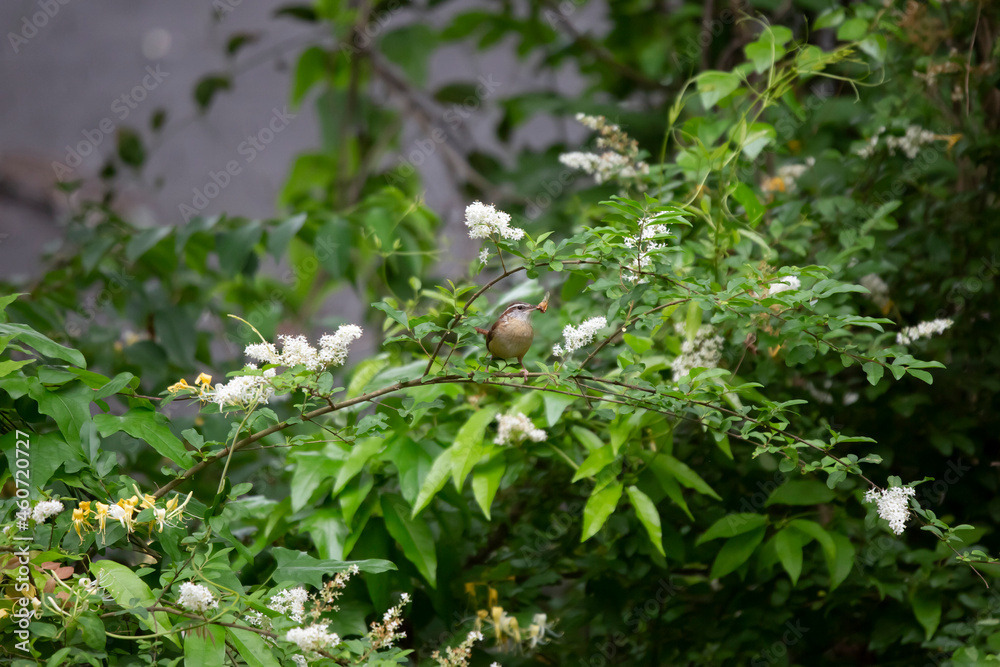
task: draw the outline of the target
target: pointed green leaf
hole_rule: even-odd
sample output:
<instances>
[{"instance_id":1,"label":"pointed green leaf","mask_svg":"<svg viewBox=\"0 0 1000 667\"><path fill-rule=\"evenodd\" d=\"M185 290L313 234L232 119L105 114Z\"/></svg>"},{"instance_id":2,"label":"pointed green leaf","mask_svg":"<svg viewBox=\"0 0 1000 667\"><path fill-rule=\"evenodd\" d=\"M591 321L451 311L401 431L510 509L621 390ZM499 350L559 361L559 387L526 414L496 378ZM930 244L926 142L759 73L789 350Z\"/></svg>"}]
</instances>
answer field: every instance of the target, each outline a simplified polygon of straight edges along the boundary
<instances>
[{"instance_id":1,"label":"pointed green leaf","mask_svg":"<svg viewBox=\"0 0 1000 667\"><path fill-rule=\"evenodd\" d=\"M472 414L459 430L450 449L453 450L452 461L452 478L457 491L461 489L468 474L483 455L483 444L486 428L496 415L496 408L491 407L478 410Z\"/></svg>"},{"instance_id":2,"label":"pointed green leaf","mask_svg":"<svg viewBox=\"0 0 1000 667\"><path fill-rule=\"evenodd\" d=\"M581 543L596 534L616 508L623 491L623 483L617 480L601 488L597 486L584 507L583 529Z\"/></svg>"},{"instance_id":3,"label":"pointed green leaf","mask_svg":"<svg viewBox=\"0 0 1000 667\"><path fill-rule=\"evenodd\" d=\"M792 505L812 505L829 502L835 497L835 493L823 483L817 480L791 480L786 482L772 493L765 503L765 507L777 504Z\"/></svg>"},{"instance_id":4,"label":"pointed green leaf","mask_svg":"<svg viewBox=\"0 0 1000 667\"><path fill-rule=\"evenodd\" d=\"M720 496L696 473L689 466L672 456L664 455L655 457L652 464L657 465L664 465L673 477L684 486L692 489L702 494L707 495L717 500L721 500Z\"/></svg>"},{"instance_id":5,"label":"pointed green leaf","mask_svg":"<svg viewBox=\"0 0 1000 667\"><path fill-rule=\"evenodd\" d=\"M666 557L663 546L661 522L659 514L652 500L634 485L630 485L627 490L628 495L642 524L645 528L654 547L662 556Z\"/></svg>"},{"instance_id":6,"label":"pointed green leaf","mask_svg":"<svg viewBox=\"0 0 1000 667\"><path fill-rule=\"evenodd\" d=\"M214 667L225 664L225 648L226 628L216 625L203 625L184 634L184 667Z\"/></svg>"},{"instance_id":7,"label":"pointed green leaf","mask_svg":"<svg viewBox=\"0 0 1000 667\"><path fill-rule=\"evenodd\" d=\"M340 469L332 491L335 497L357 473L362 470L369 459L379 452L385 442L383 439L373 437L360 440L355 442L343 465Z\"/></svg>"},{"instance_id":8,"label":"pointed green leaf","mask_svg":"<svg viewBox=\"0 0 1000 667\"><path fill-rule=\"evenodd\" d=\"M90 563L90 570L98 584L122 607L128 608L152 606L157 602L148 586L127 566L107 559ZM139 623L148 630L159 633L170 630L172 625L166 612L156 612L151 615L138 616ZM175 644L180 645L176 637L172 635L167 635Z\"/></svg>"},{"instance_id":9,"label":"pointed green leaf","mask_svg":"<svg viewBox=\"0 0 1000 667\"><path fill-rule=\"evenodd\" d=\"M427 505L431 500L444 486L453 468L454 448L447 448L435 459L422 484L416 498L413 508L412 516L416 517Z\"/></svg>"},{"instance_id":10,"label":"pointed green leaf","mask_svg":"<svg viewBox=\"0 0 1000 667\"><path fill-rule=\"evenodd\" d=\"M752 513L733 513L725 516L716 521L705 533L698 538L696 545L700 545L705 542L720 538L730 538L765 526L768 520L767 515Z\"/></svg>"},{"instance_id":11,"label":"pointed green leaf","mask_svg":"<svg viewBox=\"0 0 1000 667\"><path fill-rule=\"evenodd\" d=\"M246 663L248 667L282 667L261 636L255 632L233 628L226 628L226 634L240 656Z\"/></svg>"},{"instance_id":12,"label":"pointed green leaf","mask_svg":"<svg viewBox=\"0 0 1000 667\"><path fill-rule=\"evenodd\" d=\"M473 471L473 480L472 485L475 498L488 521L491 517L490 509L500 484L501 480L506 469L506 464L502 454L495 453L489 460L478 465Z\"/></svg>"},{"instance_id":13,"label":"pointed green leaf","mask_svg":"<svg viewBox=\"0 0 1000 667\"><path fill-rule=\"evenodd\" d=\"M751 557L754 551L763 539L766 531L762 526L748 532L729 538L720 550L712 566L710 573L712 579L723 577L739 568Z\"/></svg>"},{"instance_id":14,"label":"pointed green leaf","mask_svg":"<svg viewBox=\"0 0 1000 667\"><path fill-rule=\"evenodd\" d=\"M785 528L777 533L774 538L775 550L779 560L791 579L794 587L801 573L803 556L802 549L802 539L799 533L788 528Z\"/></svg>"},{"instance_id":15,"label":"pointed green leaf","mask_svg":"<svg viewBox=\"0 0 1000 667\"><path fill-rule=\"evenodd\" d=\"M403 498L396 495L389 494L381 496L381 505L386 526L389 533L400 545L406 558L416 566L419 571L430 584L432 588L436 588L436 578L437 562L434 538L427 523L420 517L411 517L408 506Z\"/></svg>"},{"instance_id":16,"label":"pointed green leaf","mask_svg":"<svg viewBox=\"0 0 1000 667\"><path fill-rule=\"evenodd\" d=\"M911 594L911 602L914 613L918 621L925 630L925 639L929 641L932 637L938 626L941 618L942 608L941 596L939 592L930 589L923 585Z\"/></svg>"},{"instance_id":17,"label":"pointed green leaf","mask_svg":"<svg viewBox=\"0 0 1000 667\"><path fill-rule=\"evenodd\" d=\"M85 358L80 352L57 343L27 325L15 323L0 323L0 336L6 337L10 336L11 340L16 339L45 356L64 360L78 367L85 368L87 364Z\"/></svg>"},{"instance_id":18,"label":"pointed green leaf","mask_svg":"<svg viewBox=\"0 0 1000 667\"><path fill-rule=\"evenodd\" d=\"M610 443L591 452L576 471L571 481L573 483L585 478L595 477L594 476L613 462L616 458Z\"/></svg>"}]
</instances>

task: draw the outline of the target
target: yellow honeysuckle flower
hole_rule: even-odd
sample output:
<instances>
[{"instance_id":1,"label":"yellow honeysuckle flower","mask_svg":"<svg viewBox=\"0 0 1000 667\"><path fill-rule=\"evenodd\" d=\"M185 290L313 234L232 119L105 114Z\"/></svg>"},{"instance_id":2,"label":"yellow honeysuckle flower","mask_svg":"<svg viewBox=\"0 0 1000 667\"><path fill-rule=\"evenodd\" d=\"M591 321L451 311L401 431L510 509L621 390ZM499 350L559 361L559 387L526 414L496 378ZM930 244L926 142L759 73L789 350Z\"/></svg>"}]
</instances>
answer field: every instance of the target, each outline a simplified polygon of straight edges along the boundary
<instances>
[{"instance_id":1,"label":"yellow honeysuckle flower","mask_svg":"<svg viewBox=\"0 0 1000 667\"><path fill-rule=\"evenodd\" d=\"M498 605L498 594L497 590L492 587L488 587L488 599L487 606L492 608Z\"/></svg>"},{"instance_id":2,"label":"yellow honeysuckle flower","mask_svg":"<svg viewBox=\"0 0 1000 667\"><path fill-rule=\"evenodd\" d=\"M762 184L762 190L766 192L772 192L776 191L785 192L786 188L784 180L779 177L774 177L765 180Z\"/></svg>"},{"instance_id":3,"label":"yellow honeysuckle flower","mask_svg":"<svg viewBox=\"0 0 1000 667\"><path fill-rule=\"evenodd\" d=\"M133 488L142 500L140 507L143 509L153 508L155 505L156 499L154 496L147 494L143 494L137 486L138 485L133 484Z\"/></svg>"},{"instance_id":4,"label":"yellow honeysuckle flower","mask_svg":"<svg viewBox=\"0 0 1000 667\"><path fill-rule=\"evenodd\" d=\"M74 525L74 528L78 535L78 538L82 541L82 529L92 529L91 524L86 520L89 513L89 506L86 510L82 507L83 503L80 503L81 506L73 510L72 515L72 521Z\"/></svg>"},{"instance_id":5,"label":"yellow honeysuckle flower","mask_svg":"<svg viewBox=\"0 0 1000 667\"><path fill-rule=\"evenodd\" d=\"M167 390L172 393L180 391L183 389L191 389L190 385L188 385L185 379L181 378L178 382L168 387Z\"/></svg>"},{"instance_id":6,"label":"yellow honeysuckle flower","mask_svg":"<svg viewBox=\"0 0 1000 667\"><path fill-rule=\"evenodd\" d=\"M96 504L96 515L98 522L99 530L102 535L105 533L106 527L106 520L109 514L109 506L98 501Z\"/></svg>"},{"instance_id":7,"label":"yellow honeysuckle flower","mask_svg":"<svg viewBox=\"0 0 1000 667\"><path fill-rule=\"evenodd\" d=\"M201 385L205 385L206 388L211 388L211 384L212 376L211 376L203 372L199 374L196 380L196 384Z\"/></svg>"}]
</instances>

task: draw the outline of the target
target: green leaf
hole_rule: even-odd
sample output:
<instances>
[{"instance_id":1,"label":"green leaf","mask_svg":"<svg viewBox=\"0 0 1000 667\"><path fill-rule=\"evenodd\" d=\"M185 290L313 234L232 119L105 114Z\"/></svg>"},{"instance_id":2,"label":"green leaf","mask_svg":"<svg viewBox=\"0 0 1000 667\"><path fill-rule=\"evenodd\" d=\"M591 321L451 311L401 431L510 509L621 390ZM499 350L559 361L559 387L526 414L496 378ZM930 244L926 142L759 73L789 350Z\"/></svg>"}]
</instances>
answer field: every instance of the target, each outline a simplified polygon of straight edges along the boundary
<instances>
[{"instance_id":1,"label":"green leaf","mask_svg":"<svg viewBox=\"0 0 1000 667\"><path fill-rule=\"evenodd\" d=\"M0 313L4 313L7 307L15 300L21 296L28 294L29 293L16 293L7 295L0 297Z\"/></svg>"},{"instance_id":2,"label":"green leaf","mask_svg":"<svg viewBox=\"0 0 1000 667\"><path fill-rule=\"evenodd\" d=\"M838 587L846 578L854 567L856 550L848 537L840 533L835 532L830 535L835 543L836 551L836 559L834 567L831 568L831 576L830 589L831 591Z\"/></svg>"},{"instance_id":3,"label":"green leaf","mask_svg":"<svg viewBox=\"0 0 1000 667\"><path fill-rule=\"evenodd\" d=\"M294 469L291 485L291 494L290 498L292 510L297 511L306 505L319 487L329 481L335 479L346 457L346 453L333 445L328 445L323 451L296 451L290 460L294 463Z\"/></svg>"},{"instance_id":4,"label":"green leaf","mask_svg":"<svg viewBox=\"0 0 1000 667\"><path fill-rule=\"evenodd\" d=\"M775 550L779 560L791 579L793 586L797 584L802 568L803 555L802 550L802 541L800 534L786 527L777 533L774 538Z\"/></svg>"},{"instance_id":5,"label":"green leaf","mask_svg":"<svg viewBox=\"0 0 1000 667\"><path fill-rule=\"evenodd\" d=\"M203 113L208 107L218 92L231 89L231 81L228 75L206 75L199 80L194 89L194 98L199 109Z\"/></svg>"},{"instance_id":6,"label":"green leaf","mask_svg":"<svg viewBox=\"0 0 1000 667\"><path fill-rule=\"evenodd\" d=\"M584 508L583 527L581 542L585 541L596 534L616 508L623 492L623 483L617 480L603 487L595 486L595 492L589 498Z\"/></svg>"},{"instance_id":7,"label":"green leaf","mask_svg":"<svg viewBox=\"0 0 1000 667\"><path fill-rule=\"evenodd\" d=\"M216 625L202 625L186 633L184 639L184 667L214 667L225 664L225 648L226 628Z\"/></svg>"},{"instance_id":8,"label":"green leaf","mask_svg":"<svg viewBox=\"0 0 1000 667\"><path fill-rule=\"evenodd\" d=\"M90 563L90 570L101 587L121 606L127 608L154 606L156 599L150 589L129 567L110 560L103 560ZM145 628L154 632L169 631L173 627L166 612L156 612L152 614L137 614L138 621ZM177 636L167 635L170 640L179 646Z\"/></svg>"},{"instance_id":9,"label":"green leaf","mask_svg":"<svg viewBox=\"0 0 1000 667\"><path fill-rule=\"evenodd\" d=\"M549 427L554 427L567 407L577 400L576 397L553 393L544 393L543 398L545 409L546 420Z\"/></svg>"},{"instance_id":10,"label":"green leaf","mask_svg":"<svg viewBox=\"0 0 1000 667\"><path fill-rule=\"evenodd\" d=\"M127 127L119 127L116 133L117 153L120 160L125 164L135 168L141 167L146 158L146 152L142 142L141 137L135 130Z\"/></svg>"},{"instance_id":11,"label":"green leaf","mask_svg":"<svg viewBox=\"0 0 1000 667\"><path fill-rule=\"evenodd\" d=\"M367 438L355 442L349 454L340 469L332 492L334 496L338 494L354 476L362 470L370 458L380 451L385 441L380 438Z\"/></svg>"},{"instance_id":12,"label":"green leaf","mask_svg":"<svg viewBox=\"0 0 1000 667\"><path fill-rule=\"evenodd\" d=\"M39 412L53 418L66 441L75 445L80 443L80 430L84 423L90 421L90 403L94 392L80 381L74 381L56 388L50 388L38 383L29 386L29 396L37 402Z\"/></svg>"},{"instance_id":13,"label":"green leaf","mask_svg":"<svg viewBox=\"0 0 1000 667\"><path fill-rule=\"evenodd\" d=\"M192 456L184 447L182 442L170 431L168 419L162 414L142 408L133 408L121 416L102 414L94 416L94 422L104 438L116 432L123 431L135 438L142 440L151 446L159 453L174 463L184 468L192 467L194 463Z\"/></svg>"},{"instance_id":14,"label":"green leaf","mask_svg":"<svg viewBox=\"0 0 1000 667\"><path fill-rule=\"evenodd\" d=\"M397 569L393 563L387 560L373 559L354 561L346 561L331 559L317 559L303 552L280 547L275 547L270 551L276 562L274 576L276 584L292 583L296 585L307 584L320 589L323 585L323 578L349 569L356 565L360 571L375 574Z\"/></svg>"},{"instance_id":15,"label":"green leaf","mask_svg":"<svg viewBox=\"0 0 1000 667\"><path fill-rule=\"evenodd\" d=\"M248 667L282 667L272 653L270 647L266 644L261 636L255 632L233 628L226 628L226 633L230 642L236 649L241 658L246 662Z\"/></svg>"},{"instance_id":16,"label":"green leaf","mask_svg":"<svg viewBox=\"0 0 1000 667\"><path fill-rule=\"evenodd\" d=\"M739 182L733 192L733 196L737 201L745 209L747 217L747 222L752 226L756 226L766 211L766 207L762 205L756 195L751 188L744 183Z\"/></svg>"},{"instance_id":17,"label":"green leaf","mask_svg":"<svg viewBox=\"0 0 1000 667\"><path fill-rule=\"evenodd\" d=\"M436 589L436 577L437 561L434 538L427 523L420 517L411 517L404 498L391 494L381 496L381 505L386 526L389 533L401 546L404 554L410 562L414 564L432 587Z\"/></svg>"},{"instance_id":18,"label":"green leaf","mask_svg":"<svg viewBox=\"0 0 1000 667\"><path fill-rule=\"evenodd\" d=\"M703 108L707 111L721 99L727 96L738 88L741 82L739 77L736 73L710 70L702 73L697 77L697 89Z\"/></svg>"},{"instance_id":19,"label":"green leaf","mask_svg":"<svg viewBox=\"0 0 1000 667\"><path fill-rule=\"evenodd\" d=\"M696 541L696 546L708 541L720 538L730 538L760 528L767 524L768 520L767 515L752 513L736 513L727 515L719 519Z\"/></svg>"},{"instance_id":20,"label":"green leaf","mask_svg":"<svg viewBox=\"0 0 1000 667\"><path fill-rule=\"evenodd\" d=\"M130 384L135 377L132 373L124 372L117 375L101 387L98 390L93 396L93 400L99 400L114 395Z\"/></svg>"},{"instance_id":21,"label":"green leaf","mask_svg":"<svg viewBox=\"0 0 1000 667\"><path fill-rule=\"evenodd\" d=\"M932 375L928 372L911 368L907 368L907 373L923 381L929 385L933 385L933 379Z\"/></svg>"},{"instance_id":22,"label":"green leaf","mask_svg":"<svg viewBox=\"0 0 1000 667\"><path fill-rule=\"evenodd\" d=\"M829 502L834 499L835 493L827 487L824 483L811 479L809 480L791 480L776 489L765 503L765 507L777 504L790 505L812 505Z\"/></svg>"},{"instance_id":23,"label":"green leaf","mask_svg":"<svg viewBox=\"0 0 1000 667\"><path fill-rule=\"evenodd\" d=\"M317 46L311 46L300 55L296 65L292 86L291 101L293 108L297 108L302 100L311 88L324 79L331 63L325 50Z\"/></svg>"},{"instance_id":24,"label":"green leaf","mask_svg":"<svg viewBox=\"0 0 1000 667\"><path fill-rule=\"evenodd\" d=\"M813 25L813 30L820 30L839 26L843 21L845 17L845 11L841 8L829 8L820 14Z\"/></svg>"},{"instance_id":25,"label":"green leaf","mask_svg":"<svg viewBox=\"0 0 1000 667\"><path fill-rule=\"evenodd\" d=\"M16 371L27 364L34 363L37 359L28 359L19 361L6 360L0 361L0 377L4 377Z\"/></svg>"},{"instance_id":26,"label":"green leaf","mask_svg":"<svg viewBox=\"0 0 1000 667\"><path fill-rule=\"evenodd\" d=\"M616 458L610 443L591 452L576 471L570 483L574 483L582 479L594 476L613 462Z\"/></svg>"},{"instance_id":27,"label":"green leaf","mask_svg":"<svg viewBox=\"0 0 1000 667\"><path fill-rule=\"evenodd\" d=\"M753 530L729 538L720 550L712 566L709 577L713 579L722 577L734 571L744 564L751 556L764 537L766 529L762 526Z\"/></svg>"},{"instance_id":28,"label":"green leaf","mask_svg":"<svg viewBox=\"0 0 1000 667\"><path fill-rule=\"evenodd\" d=\"M696 473L689 466L672 456L664 455L660 455L653 459L653 465L664 465L673 477L684 486L692 489L700 493L721 501L721 497Z\"/></svg>"},{"instance_id":29,"label":"green leaf","mask_svg":"<svg viewBox=\"0 0 1000 667\"><path fill-rule=\"evenodd\" d=\"M103 621L94 612L84 612L75 619L81 631L84 642L88 647L97 651L101 651L105 648L107 636Z\"/></svg>"},{"instance_id":30,"label":"green leaf","mask_svg":"<svg viewBox=\"0 0 1000 667\"><path fill-rule=\"evenodd\" d=\"M397 322L407 329L409 328L408 317L407 313L396 309L389 304L384 302L376 302L371 304L372 307L385 313L388 317Z\"/></svg>"},{"instance_id":31,"label":"green leaf","mask_svg":"<svg viewBox=\"0 0 1000 667\"><path fill-rule=\"evenodd\" d=\"M479 464L473 471L473 480L472 484L474 496L483 513L487 520L491 520L490 508L497 492L502 478L507 466L502 453L495 453L487 462Z\"/></svg>"},{"instance_id":32,"label":"green leaf","mask_svg":"<svg viewBox=\"0 0 1000 667\"><path fill-rule=\"evenodd\" d=\"M641 522L645 528L654 547L662 556L667 557L663 547L661 521L659 514L652 500L634 485L630 485L627 490L630 500Z\"/></svg>"},{"instance_id":33,"label":"green leaf","mask_svg":"<svg viewBox=\"0 0 1000 667\"><path fill-rule=\"evenodd\" d=\"M79 351L64 346L57 343L26 325L15 323L0 323L0 336L18 340L45 356L60 359L82 368L87 366L85 358Z\"/></svg>"},{"instance_id":34,"label":"green leaf","mask_svg":"<svg viewBox=\"0 0 1000 667\"><path fill-rule=\"evenodd\" d=\"M861 40L866 34L868 30L868 23L865 19L859 18L852 18L841 24L837 31L837 39L844 41L854 41Z\"/></svg>"},{"instance_id":35,"label":"green leaf","mask_svg":"<svg viewBox=\"0 0 1000 667\"><path fill-rule=\"evenodd\" d=\"M863 364L863 368L866 372L869 383L874 386L880 381L884 374L884 366L876 362L867 362Z\"/></svg>"},{"instance_id":36,"label":"green leaf","mask_svg":"<svg viewBox=\"0 0 1000 667\"><path fill-rule=\"evenodd\" d=\"M146 229L134 235L126 246L125 251L125 257L129 262L133 262L139 258L151 249L162 240L171 234L175 229L171 226L159 226L148 229Z\"/></svg>"},{"instance_id":37,"label":"green leaf","mask_svg":"<svg viewBox=\"0 0 1000 667\"><path fill-rule=\"evenodd\" d=\"M483 442L486 428L496 415L497 410L494 406L475 411L462 426L459 430L451 447L453 451L452 460L452 478L456 489L460 491L468 474L483 455Z\"/></svg>"},{"instance_id":38,"label":"green leaf","mask_svg":"<svg viewBox=\"0 0 1000 667\"><path fill-rule=\"evenodd\" d=\"M452 470L455 448L447 448L435 459L422 484L413 507L413 518L425 508L430 501L444 486Z\"/></svg>"},{"instance_id":39,"label":"green leaf","mask_svg":"<svg viewBox=\"0 0 1000 667\"><path fill-rule=\"evenodd\" d=\"M677 481L664 465L651 465L651 468L668 497L693 521L694 517L689 509L680 486Z\"/></svg>"},{"instance_id":40,"label":"green leaf","mask_svg":"<svg viewBox=\"0 0 1000 667\"><path fill-rule=\"evenodd\" d=\"M918 621L924 629L927 642L931 639L939 624L942 612L942 602L940 592L929 589L924 585L913 591L911 598L911 602L914 613Z\"/></svg>"},{"instance_id":41,"label":"green leaf","mask_svg":"<svg viewBox=\"0 0 1000 667\"><path fill-rule=\"evenodd\" d=\"M821 547L828 570L832 579L836 572L837 564L837 549L835 541L827 531L819 524L812 521L801 519L795 519L789 523L789 526L799 531L809 538L817 540Z\"/></svg>"}]
</instances>

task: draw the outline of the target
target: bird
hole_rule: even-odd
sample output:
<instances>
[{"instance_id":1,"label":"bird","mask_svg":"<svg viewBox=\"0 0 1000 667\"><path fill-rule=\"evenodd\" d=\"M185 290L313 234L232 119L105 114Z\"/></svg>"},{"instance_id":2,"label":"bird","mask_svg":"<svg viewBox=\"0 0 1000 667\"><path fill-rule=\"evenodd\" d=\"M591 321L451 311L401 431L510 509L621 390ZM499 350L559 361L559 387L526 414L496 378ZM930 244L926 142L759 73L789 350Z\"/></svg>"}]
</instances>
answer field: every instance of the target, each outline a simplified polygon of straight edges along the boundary
<instances>
[{"instance_id":1,"label":"bird","mask_svg":"<svg viewBox=\"0 0 1000 667\"><path fill-rule=\"evenodd\" d=\"M534 333L530 320L531 313L537 310L546 311L541 304L537 306L518 301L510 304L506 308L489 329L475 327L477 332L486 336L486 343L488 351L496 358L505 360L515 358L522 367L525 383L529 374L523 364L523 357L529 350L533 340Z\"/></svg>"}]
</instances>

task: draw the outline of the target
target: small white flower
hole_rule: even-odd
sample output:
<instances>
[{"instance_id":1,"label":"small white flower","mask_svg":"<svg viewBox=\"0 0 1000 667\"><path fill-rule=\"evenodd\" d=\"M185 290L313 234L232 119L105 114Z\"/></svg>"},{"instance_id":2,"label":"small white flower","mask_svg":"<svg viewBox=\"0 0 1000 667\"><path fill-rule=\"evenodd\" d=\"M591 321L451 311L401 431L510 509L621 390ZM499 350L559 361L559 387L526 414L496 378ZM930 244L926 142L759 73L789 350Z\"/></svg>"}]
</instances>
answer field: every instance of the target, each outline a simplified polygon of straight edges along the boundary
<instances>
[{"instance_id":1,"label":"small white flower","mask_svg":"<svg viewBox=\"0 0 1000 667\"><path fill-rule=\"evenodd\" d=\"M208 588L202 585L190 582L186 582L181 585L178 601L181 607L193 612L204 613L210 609L218 607L218 602Z\"/></svg>"},{"instance_id":2,"label":"small white flower","mask_svg":"<svg viewBox=\"0 0 1000 667\"><path fill-rule=\"evenodd\" d=\"M286 636L286 640L297 644L304 653L313 653L340 644L340 637L335 633L331 633L327 632L326 625L314 624L310 626L302 628L294 628L288 631Z\"/></svg>"},{"instance_id":3,"label":"small white flower","mask_svg":"<svg viewBox=\"0 0 1000 667\"><path fill-rule=\"evenodd\" d=\"M363 334L362 328L356 325L350 324L340 326L334 334L327 334L321 337L320 342L319 360L322 366L332 365L337 366L343 365L347 359L348 349L352 342L361 338Z\"/></svg>"},{"instance_id":4,"label":"small white flower","mask_svg":"<svg viewBox=\"0 0 1000 667\"><path fill-rule=\"evenodd\" d=\"M792 276L785 276L778 280L771 283L768 288L767 292L767 296L773 296L781 292L789 290L797 290L801 288L801 283L798 277Z\"/></svg>"},{"instance_id":5,"label":"small white flower","mask_svg":"<svg viewBox=\"0 0 1000 667\"><path fill-rule=\"evenodd\" d=\"M487 248L483 248L479 255L479 260L481 264L485 266L489 261L490 253Z\"/></svg>"},{"instance_id":6,"label":"small white flower","mask_svg":"<svg viewBox=\"0 0 1000 667\"><path fill-rule=\"evenodd\" d=\"M558 344L554 345L553 352L555 355L564 357L571 354L576 350L585 346L591 343L595 337L596 333L607 326L607 321L605 317L601 316L597 316L589 319L578 326L566 325L563 331L565 346Z\"/></svg>"},{"instance_id":7,"label":"small white flower","mask_svg":"<svg viewBox=\"0 0 1000 667\"><path fill-rule=\"evenodd\" d=\"M54 516L63 511L64 507L60 501L54 500L46 500L38 503L32 510L31 517L36 523L40 524L45 522L49 517Z\"/></svg>"},{"instance_id":8,"label":"small white flower","mask_svg":"<svg viewBox=\"0 0 1000 667\"><path fill-rule=\"evenodd\" d=\"M277 351L273 343L262 343L249 344L245 349L245 355L262 363L267 364L281 364L280 356Z\"/></svg>"},{"instance_id":9,"label":"small white flower","mask_svg":"<svg viewBox=\"0 0 1000 667\"><path fill-rule=\"evenodd\" d=\"M307 667L308 661L305 656L296 654L297 655L290 656L295 663L297 667Z\"/></svg>"},{"instance_id":10,"label":"small white flower","mask_svg":"<svg viewBox=\"0 0 1000 667\"><path fill-rule=\"evenodd\" d=\"M317 370L324 365L320 359L318 350L310 345L304 335L294 336L282 335L278 337L282 342L281 363L290 368L301 364L310 370Z\"/></svg>"},{"instance_id":11,"label":"small white flower","mask_svg":"<svg viewBox=\"0 0 1000 667\"><path fill-rule=\"evenodd\" d=\"M283 589L271 597L268 606L268 608L280 613L288 615L294 621L300 623L304 621L305 613L304 606L308 598L308 592L302 587L297 587L292 589Z\"/></svg>"},{"instance_id":12,"label":"small white flower","mask_svg":"<svg viewBox=\"0 0 1000 667\"><path fill-rule=\"evenodd\" d=\"M238 376L231 379L227 384L217 384L212 394L212 400L222 407L229 406L248 407L254 404L266 404L274 394L274 389L269 380L276 375L276 369L264 370L263 376ZM256 369L256 365L248 364L247 369Z\"/></svg>"},{"instance_id":13,"label":"small white flower","mask_svg":"<svg viewBox=\"0 0 1000 667\"><path fill-rule=\"evenodd\" d=\"M714 334L713 328L706 324L700 327L692 340L684 340L681 346L681 353L672 361L673 378L676 383L689 374L695 368L716 368L722 356L723 337ZM679 335L684 336L685 330L683 325L677 324L675 328Z\"/></svg>"},{"instance_id":14,"label":"small white flower","mask_svg":"<svg viewBox=\"0 0 1000 667\"><path fill-rule=\"evenodd\" d=\"M896 343L903 345L908 345L914 341L923 338L928 338L934 335L942 333L953 325L953 320L945 318L922 322L917 325L905 328L897 334Z\"/></svg>"},{"instance_id":15,"label":"small white flower","mask_svg":"<svg viewBox=\"0 0 1000 667\"><path fill-rule=\"evenodd\" d=\"M498 427L498 432L493 444L504 446L519 443L526 439L536 442L541 442L545 440L548 434L542 429L536 428L531 420L524 413L505 415L497 415Z\"/></svg>"},{"instance_id":16,"label":"small white flower","mask_svg":"<svg viewBox=\"0 0 1000 667\"><path fill-rule=\"evenodd\" d=\"M877 504L878 515L889 523L895 534L899 535L904 532L905 524L909 514L907 498L915 495L915 489L911 487L893 487L880 491L873 487L864 494L864 501L869 503L874 500Z\"/></svg>"},{"instance_id":17,"label":"small white flower","mask_svg":"<svg viewBox=\"0 0 1000 667\"><path fill-rule=\"evenodd\" d=\"M475 239L492 238L497 235L510 240L519 240L524 236L525 230L510 226L511 216L505 212L497 210L493 205L487 205L477 201L467 206L465 223L469 230L470 238Z\"/></svg>"}]
</instances>

